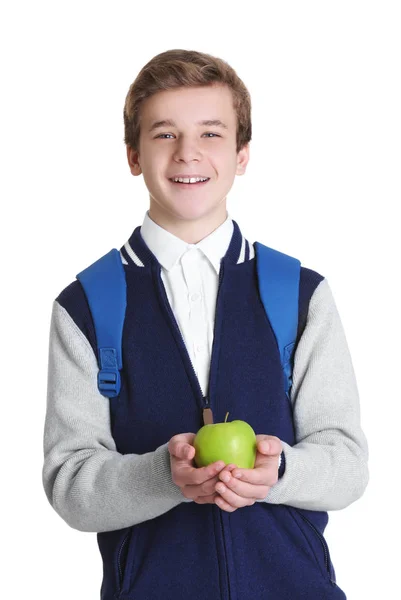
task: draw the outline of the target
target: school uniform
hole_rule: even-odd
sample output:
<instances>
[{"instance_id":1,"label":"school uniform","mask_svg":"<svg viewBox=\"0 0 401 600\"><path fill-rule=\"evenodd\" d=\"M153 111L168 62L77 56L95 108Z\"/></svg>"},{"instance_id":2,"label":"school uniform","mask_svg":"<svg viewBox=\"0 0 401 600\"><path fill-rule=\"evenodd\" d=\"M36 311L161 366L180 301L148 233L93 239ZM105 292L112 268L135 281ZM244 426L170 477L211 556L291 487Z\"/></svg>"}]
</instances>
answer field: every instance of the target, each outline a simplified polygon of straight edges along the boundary
<instances>
[{"instance_id":1,"label":"school uniform","mask_svg":"<svg viewBox=\"0 0 401 600\"><path fill-rule=\"evenodd\" d=\"M43 486L51 506L70 527L85 532L96 532L103 565L100 600L179 600L250 600L345 599L345 593L339 588L324 533L330 510L341 510L362 496L369 480L367 440L361 428L358 389L343 328L327 278L311 269L301 266L299 293L299 319L290 400L285 394L283 373L276 341L259 295L254 246L243 236L237 223L229 216L216 230L196 244L188 244L155 223L146 211L145 218L119 250L127 282L127 304L122 343L123 365L120 396L107 400L97 389L96 335L86 296L78 279L70 284L54 299L50 329L47 407L44 434ZM256 434L275 435L283 442L283 452L277 465L279 478L264 499L230 513L213 504L200 505L185 497L172 479L167 443L175 434L199 431L205 408L212 408L214 422L242 419L252 426Z\"/></svg>"}]
</instances>

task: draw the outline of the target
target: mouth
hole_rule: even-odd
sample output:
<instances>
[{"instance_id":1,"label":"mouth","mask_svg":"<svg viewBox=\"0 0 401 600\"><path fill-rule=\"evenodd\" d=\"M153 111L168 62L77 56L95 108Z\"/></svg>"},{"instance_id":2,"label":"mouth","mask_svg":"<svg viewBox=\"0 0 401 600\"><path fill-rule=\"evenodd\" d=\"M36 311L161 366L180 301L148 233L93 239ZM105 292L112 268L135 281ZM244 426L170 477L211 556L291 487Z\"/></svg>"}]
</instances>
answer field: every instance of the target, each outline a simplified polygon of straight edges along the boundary
<instances>
[{"instance_id":1,"label":"mouth","mask_svg":"<svg viewBox=\"0 0 401 600\"><path fill-rule=\"evenodd\" d=\"M206 178L204 181L200 181L192 183L187 183L176 181L175 182L173 178L169 178L169 181L174 185L185 189L194 188L198 188L203 186L207 184L210 180L210 178Z\"/></svg>"}]
</instances>

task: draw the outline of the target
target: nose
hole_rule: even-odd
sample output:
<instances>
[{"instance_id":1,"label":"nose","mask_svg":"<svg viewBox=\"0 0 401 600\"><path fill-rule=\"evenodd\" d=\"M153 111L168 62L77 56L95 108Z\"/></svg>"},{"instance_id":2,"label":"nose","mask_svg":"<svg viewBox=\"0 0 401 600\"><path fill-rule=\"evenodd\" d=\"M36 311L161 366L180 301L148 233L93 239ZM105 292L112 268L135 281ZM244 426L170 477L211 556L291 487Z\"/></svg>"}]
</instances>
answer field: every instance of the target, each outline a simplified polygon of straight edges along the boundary
<instances>
[{"instance_id":1,"label":"nose","mask_svg":"<svg viewBox=\"0 0 401 600\"><path fill-rule=\"evenodd\" d=\"M197 143L192 139L186 139L183 138L179 139L174 152L174 160L178 161L189 162L193 160L201 160L202 156L199 148Z\"/></svg>"}]
</instances>

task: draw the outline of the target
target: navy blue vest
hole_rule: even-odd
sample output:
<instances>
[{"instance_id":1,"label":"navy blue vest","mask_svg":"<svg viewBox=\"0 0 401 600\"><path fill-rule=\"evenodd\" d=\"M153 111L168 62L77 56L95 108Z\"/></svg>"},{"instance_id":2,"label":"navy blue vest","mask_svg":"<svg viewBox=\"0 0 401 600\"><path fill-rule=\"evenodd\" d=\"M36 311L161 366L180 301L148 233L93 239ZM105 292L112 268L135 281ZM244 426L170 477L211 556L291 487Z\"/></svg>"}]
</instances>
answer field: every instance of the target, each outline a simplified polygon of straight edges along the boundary
<instances>
[{"instance_id":1,"label":"navy blue vest","mask_svg":"<svg viewBox=\"0 0 401 600\"><path fill-rule=\"evenodd\" d=\"M203 424L203 408L212 407L215 422L222 422L229 410L231 420L244 420L252 426L256 434L274 435L292 446L296 443L291 406L284 391L284 381L277 344L258 292L256 259L249 260L248 244L244 262L238 263L243 236L234 220L234 231L229 247L221 262L208 392L203 394L166 294L161 277L161 266L142 238L138 226L128 242L145 267L137 266L121 248L129 264L124 265L127 284L127 307L123 333L123 367L120 396L110 399L111 428L118 452L142 454L153 451L179 433L197 432ZM335 574L324 533L328 520L327 512L302 510L293 507L262 502L227 513L215 505L184 502L163 515L125 529L96 534L103 561L101 600L249 600L345 599L345 595L335 582ZM62 292L57 300L68 312L89 340L96 355L96 340L93 323L85 295L80 283L76 280ZM300 278L298 341L305 327L310 298L323 276L302 266Z\"/></svg>"}]
</instances>

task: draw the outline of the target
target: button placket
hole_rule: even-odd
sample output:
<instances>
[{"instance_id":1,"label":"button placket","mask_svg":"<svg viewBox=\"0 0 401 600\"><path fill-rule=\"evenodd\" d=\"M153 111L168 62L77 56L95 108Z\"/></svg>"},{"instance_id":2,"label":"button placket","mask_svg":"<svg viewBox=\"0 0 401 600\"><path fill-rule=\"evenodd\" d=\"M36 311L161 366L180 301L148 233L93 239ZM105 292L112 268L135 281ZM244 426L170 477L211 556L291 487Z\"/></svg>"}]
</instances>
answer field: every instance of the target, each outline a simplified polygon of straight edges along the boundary
<instances>
[{"instance_id":1,"label":"button placket","mask_svg":"<svg viewBox=\"0 0 401 600\"><path fill-rule=\"evenodd\" d=\"M192 333L193 345L193 351L198 367L201 357L204 361L204 355L207 348L207 329L205 326L205 318L203 314L202 281L200 271L200 265L199 254L200 250L196 249L190 249L181 257L181 262L185 278L188 288L188 298L190 314L189 320Z\"/></svg>"}]
</instances>

